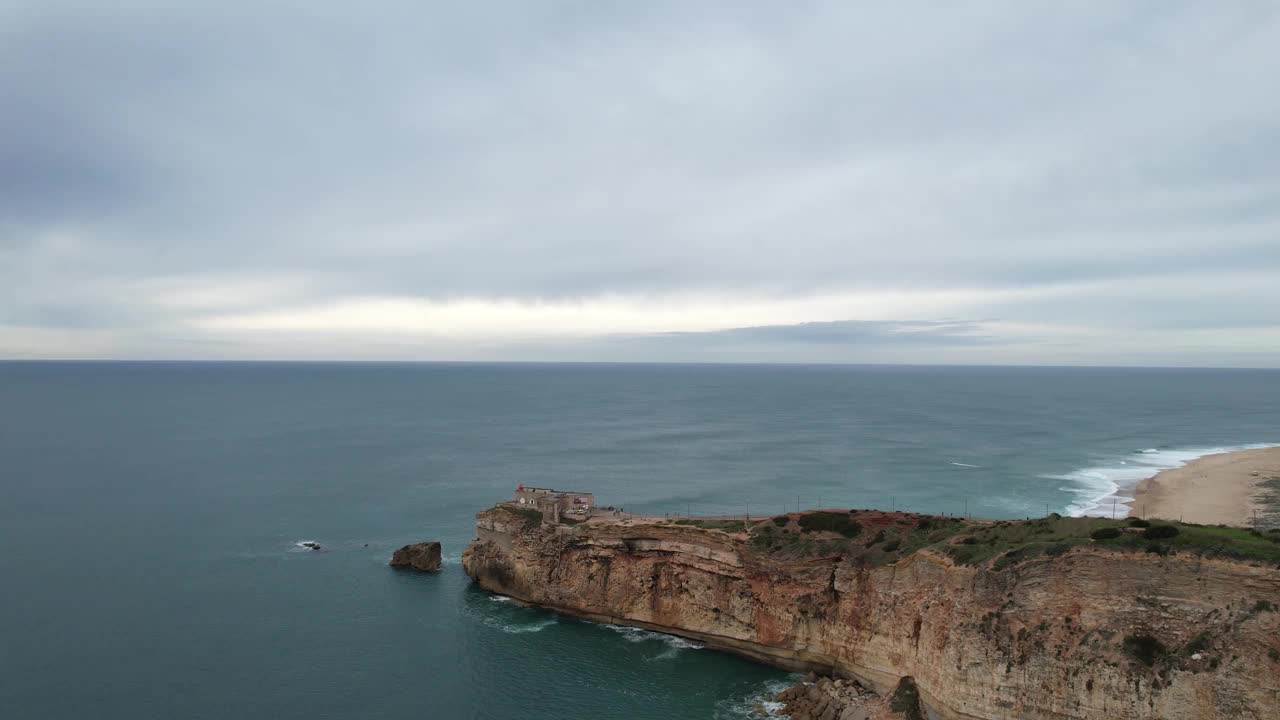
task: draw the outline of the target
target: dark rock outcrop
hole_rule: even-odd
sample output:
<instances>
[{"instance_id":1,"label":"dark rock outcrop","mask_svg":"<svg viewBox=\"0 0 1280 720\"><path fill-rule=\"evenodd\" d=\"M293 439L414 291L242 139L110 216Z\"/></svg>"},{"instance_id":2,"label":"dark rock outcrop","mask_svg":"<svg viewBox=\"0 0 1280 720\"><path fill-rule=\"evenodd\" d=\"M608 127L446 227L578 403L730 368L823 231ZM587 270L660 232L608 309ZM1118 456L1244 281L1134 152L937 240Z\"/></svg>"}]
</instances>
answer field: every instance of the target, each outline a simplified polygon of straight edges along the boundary
<instances>
[{"instance_id":1,"label":"dark rock outcrop","mask_svg":"<svg viewBox=\"0 0 1280 720\"><path fill-rule=\"evenodd\" d=\"M393 567L411 569L421 571L434 571L439 569L441 564L441 544L437 542L422 542L404 546L394 552L389 564Z\"/></svg>"}]
</instances>

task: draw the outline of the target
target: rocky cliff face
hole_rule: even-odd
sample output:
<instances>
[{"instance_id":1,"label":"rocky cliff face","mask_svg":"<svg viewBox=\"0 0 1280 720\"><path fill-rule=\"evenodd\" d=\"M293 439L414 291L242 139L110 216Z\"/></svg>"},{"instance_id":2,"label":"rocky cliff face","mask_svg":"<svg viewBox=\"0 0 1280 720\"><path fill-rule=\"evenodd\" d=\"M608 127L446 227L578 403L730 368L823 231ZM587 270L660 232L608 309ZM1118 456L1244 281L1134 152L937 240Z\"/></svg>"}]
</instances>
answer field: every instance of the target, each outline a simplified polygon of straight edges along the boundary
<instances>
[{"instance_id":1,"label":"rocky cliff face","mask_svg":"<svg viewBox=\"0 0 1280 720\"><path fill-rule=\"evenodd\" d=\"M848 677L882 693L891 692L903 677L913 678L925 710L933 718L1151 719L1280 718L1280 571L1274 566L1180 555L1161 556L1085 546L1003 567L957 565L943 554L924 549L887 566L870 566L836 557L785 562L752 548L745 536L656 520L569 526L537 525L501 507L477 515L477 538L462 556L466 571L481 587L533 604L603 621L634 625L688 637L787 668L813 670Z\"/></svg>"}]
</instances>

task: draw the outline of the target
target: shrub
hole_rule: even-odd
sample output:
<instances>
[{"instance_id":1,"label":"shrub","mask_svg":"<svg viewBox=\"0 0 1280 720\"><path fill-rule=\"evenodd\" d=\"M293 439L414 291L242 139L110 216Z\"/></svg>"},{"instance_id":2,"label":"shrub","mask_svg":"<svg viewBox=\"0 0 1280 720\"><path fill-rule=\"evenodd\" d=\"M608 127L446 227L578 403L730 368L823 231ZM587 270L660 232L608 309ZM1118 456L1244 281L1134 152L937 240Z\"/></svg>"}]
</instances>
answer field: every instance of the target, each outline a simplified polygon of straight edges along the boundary
<instances>
[{"instance_id":1,"label":"shrub","mask_svg":"<svg viewBox=\"0 0 1280 720\"><path fill-rule=\"evenodd\" d=\"M1122 535L1122 531L1118 528L1112 527L1106 527L1093 531L1090 535L1091 538L1095 540L1102 540L1118 538Z\"/></svg>"},{"instance_id":2,"label":"shrub","mask_svg":"<svg viewBox=\"0 0 1280 720\"><path fill-rule=\"evenodd\" d=\"M1258 612L1271 611L1275 610L1275 606L1269 600L1258 600L1253 607L1254 613Z\"/></svg>"},{"instance_id":3,"label":"shrub","mask_svg":"<svg viewBox=\"0 0 1280 720\"><path fill-rule=\"evenodd\" d=\"M856 537L861 530L860 525L847 514L843 513L826 511L810 512L801 516L798 521L803 532L834 532L848 538Z\"/></svg>"},{"instance_id":4,"label":"shrub","mask_svg":"<svg viewBox=\"0 0 1280 720\"><path fill-rule=\"evenodd\" d=\"M884 530L879 530L875 535L864 544L864 547L869 548L874 545L884 540L886 536Z\"/></svg>"},{"instance_id":5,"label":"shrub","mask_svg":"<svg viewBox=\"0 0 1280 720\"><path fill-rule=\"evenodd\" d=\"M785 516L776 516L772 518L773 524L778 527L783 527L789 523L789 517L784 515Z\"/></svg>"},{"instance_id":6,"label":"shrub","mask_svg":"<svg viewBox=\"0 0 1280 720\"><path fill-rule=\"evenodd\" d=\"M1183 649L1183 653L1187 655L1191 655L1202 652L1210 647L1212 637L1208 631L1204 631L1199 634L1186 645Z\"/></svg>"},{"instance_id":7,"label":"shrub","mask_svg":"<svg viewBox=\"0 0 1280 720\"><path fill-rule=\"evenodd\" d=\"M508 509L512 512L523 517L525 529L529 529L538 527L542 524L543 518L541 511L529 508L514 507Z\"/></svg>"},{"instance_id":8,"label":"shrub","mask_svg":"<svg viewBox=\"0 0 1280 720\"><path fill-rule=\"evenodd\" d=\"M1131 518L1127 521L1130 527L1142 528L1146 528L1150 527L1151 523L1149 521L1139 518Z\"/></svg>"},{"instance_id":9,"label":"shrub","mask_svg":"<svg viewBox=\"0 0 1280 720\"><path fill-rule=\"evenodd\" d=\"M1280 649L1272 648L1268 650L1268 655L1271 660L1278 662L1280 662Z\"/></svg>"},{"instance_id":10,"label":"shrub","mask_svg":"<svg viewBox=\"0 0 1280 720\"><path fill-rule=\"evenodd\" d=\"M1123 645L1126 652L1147 667L1152 667L1157 661L1167 654L1167 648L1155 637L1143 634L1144 635L1131 635L1124 638Z\"/></svg>"},{"instance_id":11,"label":"shrub","mask_svg":"<svg viewBox=\"0 0 1280 720\"><path fill-rule=\"evenodd\" d=\"M909 675L901 679L891 698L890 705L892 710L901 714L908 720L925 720L920 707L919 694L913 679Z\"/></svg>"},{"instance_id":12,"label":"shrub","mask_svg":"<svg viewBox=\"0 0 1280 720\"><path fill-rule=\"evenodd\" d=\"M1068 551L1071 547L1071 543L1054 543L1049 545L1045 549L1045 554L1049 556L1054 557L1061 555Z\"/></svg>"},{"instance_id":13,"label":"shrub","mask_svg":"<svg viewBox=\"0 0 1280 720\"><path fill-rule=\"evenodd\" d=\"M1143 530L1142 536L1147 539L1152 540L1173 538L1178 535L1180 531L1177 527L1169 525L1152 525Z\"/></svg>"},{"instance_id":14,"label":"shrub","mask_svg":"<svg viewBox=\"0 0 1280 720\"><path fill-rule=\"evenodd\" d=\"M891 540L885 543L882 548L885 552L893 552L898 550L900 546L899 540Z\"/></svg>"}]
</instances>

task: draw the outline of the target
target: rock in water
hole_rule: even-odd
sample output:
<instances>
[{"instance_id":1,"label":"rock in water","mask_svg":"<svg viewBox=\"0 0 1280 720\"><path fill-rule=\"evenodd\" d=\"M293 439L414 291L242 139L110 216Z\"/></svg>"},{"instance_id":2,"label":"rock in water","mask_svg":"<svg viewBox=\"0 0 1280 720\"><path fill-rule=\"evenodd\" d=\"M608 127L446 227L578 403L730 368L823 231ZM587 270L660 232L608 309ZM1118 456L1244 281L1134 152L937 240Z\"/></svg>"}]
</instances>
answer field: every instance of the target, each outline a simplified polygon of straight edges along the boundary
<instances>
[{"instance_id":1,"label":"rock in water","mask_svg":"<svg viewBox=\"0 0 1280 720\"><path fill-rule=\"evenodd\" d=\"M439 569L441 564L441 544L437 542L423 542L404 546L395 551L389 563L392 567L409 568L420 571L434 571Z\"/></svg>"}]
</instances>

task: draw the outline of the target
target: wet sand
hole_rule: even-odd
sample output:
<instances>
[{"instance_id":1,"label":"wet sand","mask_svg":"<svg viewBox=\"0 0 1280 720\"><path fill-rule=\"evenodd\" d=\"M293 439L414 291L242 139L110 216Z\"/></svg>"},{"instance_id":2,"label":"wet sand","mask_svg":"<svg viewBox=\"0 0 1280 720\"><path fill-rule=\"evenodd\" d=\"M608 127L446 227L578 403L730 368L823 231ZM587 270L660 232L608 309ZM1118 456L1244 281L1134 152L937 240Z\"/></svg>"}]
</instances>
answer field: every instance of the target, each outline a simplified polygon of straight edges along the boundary
<instances>
[{"instance_id":1,"label":"wet sand","mask_svg":"<svg viewBox=\"0 0 1280 720\"><path fill-rule=\"evenodd\" d=\"M1256 513L1261 515L1264 509L1260 503L1261 483L1280 474L1280 447L1236 451L1205 456L1182 467L1167 470L1139 483L1130 502L1130 516L1174 520L1202 524L1220 524L1243 527L1251 527Z\"/></svg>"}]
</instances>

